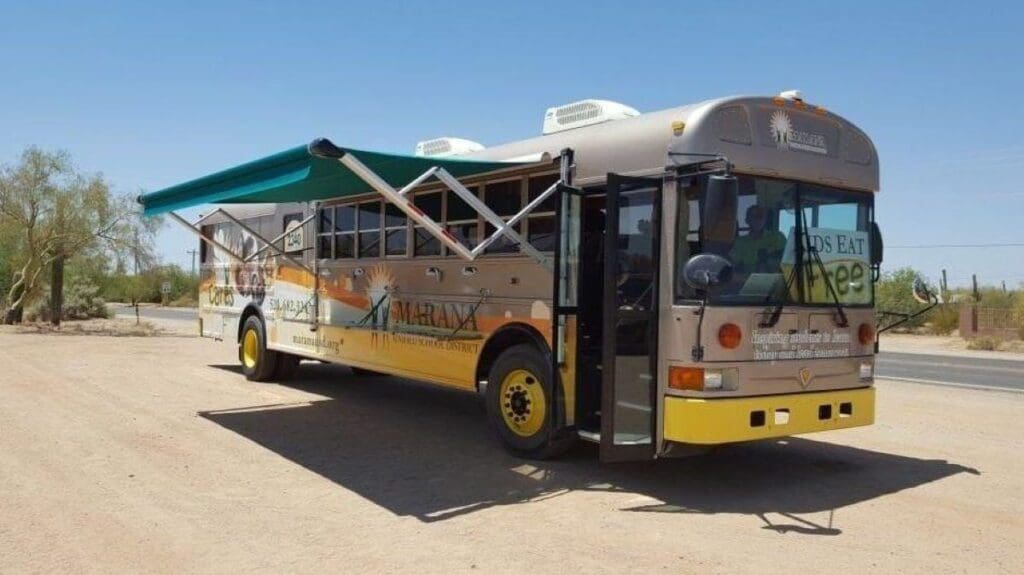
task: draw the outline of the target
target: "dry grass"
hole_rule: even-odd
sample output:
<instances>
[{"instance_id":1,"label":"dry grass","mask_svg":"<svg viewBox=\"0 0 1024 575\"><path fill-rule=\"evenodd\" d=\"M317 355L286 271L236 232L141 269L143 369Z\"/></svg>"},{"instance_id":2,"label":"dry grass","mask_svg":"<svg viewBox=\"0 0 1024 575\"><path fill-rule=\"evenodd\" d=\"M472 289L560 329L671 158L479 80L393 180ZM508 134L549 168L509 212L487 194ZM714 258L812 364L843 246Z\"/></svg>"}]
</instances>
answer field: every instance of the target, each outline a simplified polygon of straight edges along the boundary
<instances>
[{"instance_id":1,"label":"dry grass","mask_svg":"<svg viewBox=\"0 0 1024 575\"><path fill-rule=\"evenodd\" d=\"M971 350L994 351L998 350L1003 343L1001 338L983 336L968 340L967 345L967 349Z\"/></svg>"},{"instance_id":2,"label":"dry grass","mask_svg":"<svg viewBox=\"0 0 1024 575\"><path fill-rule=\"evenodd\" d=\"M113 319L88 319L62 322L61 326L57 327L47 322L26 322L21 324L8 326L0 326L0 333L66 335L90 335L114 337L148 337L164 335L172 335L165 330L161 329L146 321L137 323L133 320Z\"/></svg>"}]
</instances>

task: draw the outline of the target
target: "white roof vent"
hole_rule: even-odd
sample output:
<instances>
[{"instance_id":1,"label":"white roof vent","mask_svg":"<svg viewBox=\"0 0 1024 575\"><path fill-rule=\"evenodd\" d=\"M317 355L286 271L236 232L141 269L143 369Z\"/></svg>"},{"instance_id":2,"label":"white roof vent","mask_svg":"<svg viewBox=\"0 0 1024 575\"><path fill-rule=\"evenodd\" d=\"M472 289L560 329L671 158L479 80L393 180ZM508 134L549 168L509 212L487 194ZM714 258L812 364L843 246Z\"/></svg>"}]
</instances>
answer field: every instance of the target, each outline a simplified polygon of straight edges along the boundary
<instances>
[{"instance_id":1,"label":"white roof vent","mask_svg":"<svg viewBox=\"0 0 1024 575\"><path fill-rule=\"evenodd\" d=\"M799 90L787 90L779 93L779 97L790 100L801 101L802 103L803 99L802 92Z\"/></svg>"},{"instance_id":2,"label":"white roof vent","mask_svg":"<svg viewBox=\"0 0 1024 575\"><path fill-rule=\"evenodd\" d=\"M633 108L617 102L593 99L588 99L550 108L545 113L543 127L543 134L549 134L605 122L639 116L640 112Z\"/></svg>"},{"instance_id":3,"label":"white roof vent","mask_svg":"<svg viewBox=\"0 0 1024 575\"><path fill-rule=\"evenodd\" d=\"M433 157L454 156L467 154L484 150L486 148L481 144L470 140L450 137L442 137L423 141L417 143L415 149L415 156L420 157Z\"/></svg>"}]
</instances>

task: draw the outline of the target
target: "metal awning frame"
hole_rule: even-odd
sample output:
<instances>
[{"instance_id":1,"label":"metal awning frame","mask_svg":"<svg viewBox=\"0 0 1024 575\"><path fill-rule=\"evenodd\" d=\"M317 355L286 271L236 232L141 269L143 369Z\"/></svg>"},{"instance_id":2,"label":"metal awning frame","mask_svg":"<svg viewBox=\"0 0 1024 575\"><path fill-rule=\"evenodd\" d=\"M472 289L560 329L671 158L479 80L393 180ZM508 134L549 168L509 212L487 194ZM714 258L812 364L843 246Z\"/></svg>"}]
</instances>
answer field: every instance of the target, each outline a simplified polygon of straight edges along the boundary
<instances>
[{"instance_id":1,"label":"metal awning frame","mask_svg":"<svg viewBox=\"0 0 1024 575\"><path fill-rule=\"evenodd\" d=\"M257 239L264 243L263 247L246 257L236 253L229 248L202 233L201 228L189 222L185 218L173 211L167 213L188 230L199 237L204 242L225 253L232 259L241 264L246 264L251 262L261 253L268 249L292 264L312 274L313 270L308 266L291 256L282 249L277 247L276 243L288 235L302 229L303 226L315 218L315 213L301 221L298 226L284 232L272 240L268 240L245 224L221 208L217 209L201 218L197 224L218 213L237 225Z\"/></svg>"},{"instance_id":2,"label":"metal awning frame","mask_svg":"<svg viewBox=\"0 0 1024 575\"><path fill-rule=\"evenodd\" d=\"M488 247L504 235L519 245L523 251L549 270L553 270L552 260L534 247L513 228L517 224L557 191L562 184L562 177L507 220L498 215L443 167L433 166L401 188L397 190L357 158L353 153L331 145L312 150L317 156L337 160L345 166L392 204L399 208L408 217L464 260L472 261L485 252ZM247 264L269 249L277 256L317 277L317 270L292 257L276 244L288 235L302 229L316 218L316 209L295 227L269 240L264 237L222 208L218 208L193 224L174 211L168 212L171 217L208 244L225 253L232 259L242 264ZM408 196L410 192L431 178L436 178L471 207L495 228L494 232L472 249L468 248L441 224L435 221L416 207ZM248 256L242 256L201 232L200 223L217 214L223 216L262 242L263 246ZM561 154L561 160L564 165L570 157L567 150Z\"/></svg>"},{"instance_id":3,"label":"metal awning frame","mask_svg":"<svg viewBox=\"0 0 1024 575\"><path fill-rule=\"evenodd\" d=\"M513 229L516 224L541 204L559 188L561 180L556 182L507 221L498 215L446 170L438 166L432 167L398 191L351 153L337 148L324 157L330 157L339 161L385 198L389 202L397 207L411 219L464 260L473 261L500 237L505 236L519 244L523 251L549 270L553 269L552 259L539 251ZM495 231L474 248L469 249L444 227L417 208L408 197L408 193L432 177L436 178L457 195L494 227Z\"/></svg>"}]
</instances>

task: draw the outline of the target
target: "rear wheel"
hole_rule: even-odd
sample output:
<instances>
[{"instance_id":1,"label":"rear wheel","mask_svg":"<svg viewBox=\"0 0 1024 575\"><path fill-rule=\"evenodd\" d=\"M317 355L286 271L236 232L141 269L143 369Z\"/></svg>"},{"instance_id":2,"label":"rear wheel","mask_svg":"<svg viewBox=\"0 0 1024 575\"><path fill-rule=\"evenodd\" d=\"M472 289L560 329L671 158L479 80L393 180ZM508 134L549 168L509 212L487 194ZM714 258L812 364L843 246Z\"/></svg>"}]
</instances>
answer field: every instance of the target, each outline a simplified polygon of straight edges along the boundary
<instances>
[{"instance_id":1,"label":"rear wheel","mask_svg":"<svg viewBox=\"0 0 1024 575\"><path fill-rule=\"evenodd\" d=\"M277 361L277 353L267 349L264 324L257 315L252 315L244 322L239 351L239 355L243 372L246 378L253 381L267 381L271 379L275 372Z\"/></svg>"},{"instance_id":2,"label":"rear wheel","mask_svg":"<svg viewBox=\"0 0 1024 575\"><path fill-rule=\"evenodd\" d=\"M556 422L562 419L555 412L553 386L549 376L550 366L544 355L531 345L519 345L508 349L499 356L490 370L486 394L486 402L490 420L506 447L517 456L538 459L545 459L557 456L566 451L574 443L575 435L569 430L559 427Z\"/></svg>"}]
</instances>

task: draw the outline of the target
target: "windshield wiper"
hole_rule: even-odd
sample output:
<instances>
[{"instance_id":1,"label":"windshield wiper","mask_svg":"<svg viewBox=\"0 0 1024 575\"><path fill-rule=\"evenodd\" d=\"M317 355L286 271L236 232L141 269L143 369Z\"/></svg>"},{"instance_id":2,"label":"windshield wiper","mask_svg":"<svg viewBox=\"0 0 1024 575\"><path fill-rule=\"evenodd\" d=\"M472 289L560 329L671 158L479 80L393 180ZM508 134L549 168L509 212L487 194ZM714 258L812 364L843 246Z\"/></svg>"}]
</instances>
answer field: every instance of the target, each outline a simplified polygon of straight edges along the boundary
<instances>
[{"instance_id":1,"label":"windshield wiper","mask_svg":"<svg viewBox=\"0 0 1024 575\"><path fill-rule=\"evenodd\" d=\"M782 297L775 305L771 313L758 326L762 328L773 328L778 322L781 316L781 313L791 292L792 286L797 275L797 266L803 264L801 262L794 265L786 279L784 290ZM775 295L775 293L770 293L766 296L764 304L768 304Z\"/></svg>"},{"instance_id":2,"label":"windshield wiper","mask_svg":"<svg viewBox=\"0 0 1024 575\"><path fill-rule=\"evenodd\" d=\"M802 275L804 260L802 251L803 243L802 239L794 242L794 264L786 280L783 295L773 309L770 315L758 325L762 328L773 328L778 322L785 304L791 293L793 283ZM796 237L801 238L805 232L806 226L803 220L803 211L800 207L798 191L794 209ZM775 294L770 292L765 299L765 304L769 303ZM801 297L803 293L803 286L798 286Z\"/></svg>"}]
</instances>

